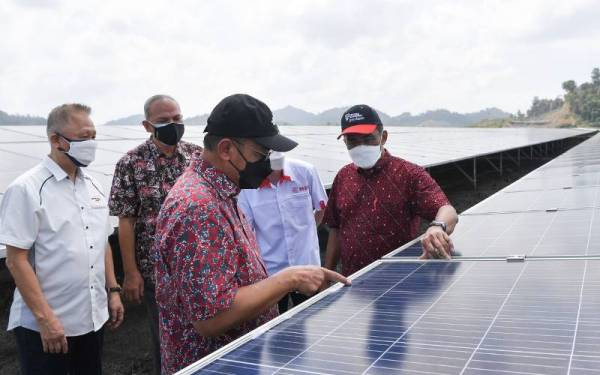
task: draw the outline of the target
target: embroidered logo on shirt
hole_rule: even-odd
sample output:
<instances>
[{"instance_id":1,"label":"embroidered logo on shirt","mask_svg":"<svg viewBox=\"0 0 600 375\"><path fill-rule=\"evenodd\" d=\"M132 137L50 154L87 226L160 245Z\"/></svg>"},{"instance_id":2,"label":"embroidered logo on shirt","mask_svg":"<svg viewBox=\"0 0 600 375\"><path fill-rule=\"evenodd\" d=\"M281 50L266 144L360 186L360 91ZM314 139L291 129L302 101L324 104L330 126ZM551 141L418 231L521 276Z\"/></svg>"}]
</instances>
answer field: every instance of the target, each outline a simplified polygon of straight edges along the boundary
<instances>
[{"instance_id":1,"label":"embroidered logo on shirt","mask_svg":"<svg viewBox=\"0 0 600 375\"><path fill-rule=\"evenodd\" d=\"M308 191L309 189L309 187L307 186L299 186L301 187L296 187L292 188L292 192L295 193L301 192L304 191Z\"/></svg>"}]
</instances>

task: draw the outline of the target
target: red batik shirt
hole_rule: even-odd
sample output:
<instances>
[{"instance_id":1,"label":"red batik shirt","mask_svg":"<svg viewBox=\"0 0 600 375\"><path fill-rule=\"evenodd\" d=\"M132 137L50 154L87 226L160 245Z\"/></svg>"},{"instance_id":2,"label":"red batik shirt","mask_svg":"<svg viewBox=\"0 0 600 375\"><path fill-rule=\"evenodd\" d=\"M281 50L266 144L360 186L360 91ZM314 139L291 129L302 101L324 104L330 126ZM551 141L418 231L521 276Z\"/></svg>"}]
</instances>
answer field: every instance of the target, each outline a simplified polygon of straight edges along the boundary
<instances>
[{"instance_id":1,"label":"red batik shirt","mask_svg":"<svg viewBox=\"0 0 600 375\"><path fill-rule=\"evenodd\" d=\"M214 338L201 336L194 330L192 322L209 320L219 313L230 309L239 288L259 282L268 276L261 258L255 235L237 205L236 197L241 191L227 176L203 160L197 159L192 162L171 190L164 203L157 221L155 248L156 298L159 309L159 323L163 374L171 374L196 361L277 316L276 306L267 309L256 318L240 324L221 336Z\"/></svg>"},{"instance_id":2,"label":"red batik shirt","mask_svg":"<svg viewBox=\"0 0 600 375\"><path fill-rule=\"evenodd\" d=\"M416 237L421 218L430 221L434 219L440 207L449 204L448 199L433 178L421 167L402 159L390 155L387 150L373 168L366 170L358 168L353 164L346 165L337 174L333 183L323 222L331 228L337 228L340 245L340 255L343 274L348 276Z\"/></svg>"}]
</instances>

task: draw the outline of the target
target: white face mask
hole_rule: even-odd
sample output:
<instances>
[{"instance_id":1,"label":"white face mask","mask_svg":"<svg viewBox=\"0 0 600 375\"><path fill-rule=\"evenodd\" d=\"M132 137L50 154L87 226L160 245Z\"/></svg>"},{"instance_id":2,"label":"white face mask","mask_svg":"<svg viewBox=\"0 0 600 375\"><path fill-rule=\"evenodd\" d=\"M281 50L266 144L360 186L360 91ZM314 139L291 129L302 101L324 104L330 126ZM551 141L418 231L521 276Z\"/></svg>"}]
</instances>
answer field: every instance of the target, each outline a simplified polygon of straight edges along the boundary
<instances>
[{"instance_id":1,"label":"white face mask","mask_svg":"<svg viewBox=\"0 0 600 375\"><path fill-rule=\"evenodd\" d=\"M97 148L97 141L92 139L79 141L75 140L71 140L63 136L60 136L69 142L70 147L68 152L63 151L73 162L76 166L81 167L86 167L94 161Z\"/></svg>"},{"instance_id":2,"label":"white face mask","mask_svg":"<svg viewBox=\"0 0 600 375\"><path fill-rule=\"evenodd\" d=\"M270 165L272 170L283 170L284 166L284 162L285 158L283 153L279 152L273 151L270 156Z\"/></svg>"},{"instance_id":3,"label":"white face mask","mask_svg":"<svg viewBox=\"0 0 600 375\"><path fill-rule=\"evenodd\" d=\"M348 151L351 159L356 166L363 169L368 169L373 167L377 162L380 158L382 153L380 145L360 145L356 146Z\"/></svg>"}]
</instances>

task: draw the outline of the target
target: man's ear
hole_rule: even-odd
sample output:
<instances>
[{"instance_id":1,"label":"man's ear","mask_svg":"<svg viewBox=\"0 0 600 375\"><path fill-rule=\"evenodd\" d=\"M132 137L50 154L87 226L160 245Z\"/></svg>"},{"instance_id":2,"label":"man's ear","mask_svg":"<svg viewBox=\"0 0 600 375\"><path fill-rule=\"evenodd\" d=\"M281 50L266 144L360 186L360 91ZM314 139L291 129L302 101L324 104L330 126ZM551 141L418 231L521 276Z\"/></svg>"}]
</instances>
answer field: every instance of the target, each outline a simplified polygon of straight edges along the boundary
<instances>
[{"instance_id":1,"label":"man's ear","mask_svg":"<svg viewBox=\"0 0 600 375\"><path fill-rule=\"evenodd\" d=\"M67 148L63 147L63 142L61 137L57 134L53 134L49 136L49 140L52 148L56 148L60 151L67 152L69 148L67 145Z\"/></svg>"},{"instance_id":2,"label":"man's ear","mask_svg":"<svg viewBox=\"0 0 600 375\"><path fill-rule=\"evenodd\" d=\"M382 135L382 140L381 144L382 146L385 145L386 141L387 141L388 133L386 130L383 130Z\"/></svg>"},{"instance_id":3,"label":"man's ear","mask_svg":"<svg viewBox=\"0 0 600 375\"><path fill-rule=\"evenodd\" d=\"M219 157L220 159L225 160L231 160L232 158L232 152L237 152L237 150L233 150L235 147L232 140L228 138L224 138L219 141L216 147L216 153Z\"/></svg>"},{"instance_id":4,"label":"man's ear","mask_svg":"<svg viewBox=\"0 0 600 375\"><path fill-rule=\"evenodd\" d=\"M142 123L142 124L147 132L150 133L154 133L154 129L152 125L147 120L143 120Z\"/></svg>"}]
</instances>

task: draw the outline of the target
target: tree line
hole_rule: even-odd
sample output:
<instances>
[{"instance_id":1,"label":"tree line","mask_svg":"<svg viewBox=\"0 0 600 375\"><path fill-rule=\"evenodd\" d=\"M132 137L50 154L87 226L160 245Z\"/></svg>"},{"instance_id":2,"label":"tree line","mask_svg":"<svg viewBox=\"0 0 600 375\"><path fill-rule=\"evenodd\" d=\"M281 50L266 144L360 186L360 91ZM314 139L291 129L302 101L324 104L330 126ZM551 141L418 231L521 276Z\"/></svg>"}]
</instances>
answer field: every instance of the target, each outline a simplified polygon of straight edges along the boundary
<instances>
[{"instance_id":1,"label":"tree line","mask_svg":"<svg viewBox=\"0 0 600 375\"><path fill-rule=\"evenodd\" d=\"M571 111L579 116L584 120L596 124L600 124L600 68L593 68L591 76L591 82L585 82L579 85L578 86L574 80L565 81L562 86L566 92L565 101L569 104Z\"/></svg>"}]
</instances>

